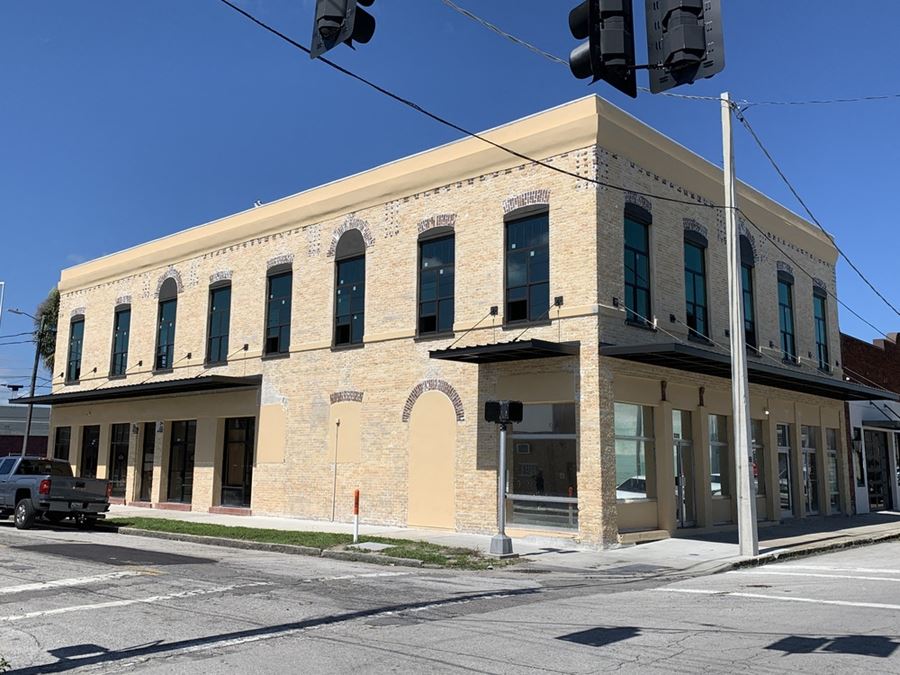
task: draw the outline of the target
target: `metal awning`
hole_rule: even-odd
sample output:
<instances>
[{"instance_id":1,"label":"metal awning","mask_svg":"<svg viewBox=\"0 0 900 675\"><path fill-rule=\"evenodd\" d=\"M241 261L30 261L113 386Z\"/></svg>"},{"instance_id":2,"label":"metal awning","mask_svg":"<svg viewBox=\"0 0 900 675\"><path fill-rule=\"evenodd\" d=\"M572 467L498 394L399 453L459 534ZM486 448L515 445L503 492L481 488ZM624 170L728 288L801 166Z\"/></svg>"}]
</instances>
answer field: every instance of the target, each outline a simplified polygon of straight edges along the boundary
<instances>
[{"instance_id":1,"label":"metal awning","mask_svg":"<svg viewBox=\"0 0 900 675\"><path fill-rule=\"evenodd\" d=\"M900 420L890 420L880 419L878 420L863 420L861 426L887 430L900 430Z\"/></svg>"},{"instance_id":2,"label":"metal awning","mask_svg":"<svg viewBox=\"0 0 900 675\"><path fill-rule=\"evenodd\" d=\"M163 396L221 391L230 389L261 386L262 375L235 377L216 375L210 376L167 380L145 383L66 392L31 397L21 397L9 400L10 404L47 404L54 405L105 401L144 397Z\"/></svg>"},{"instance_id":3,"label":"metal awning","mask_svg":"<svg viewBox=\"0 0 900 675\"><path fill-rule=\"evenodd\" d=\"M563 342L559 343L535 339L530 339L500 343L434 350L429 352L430 358L480 364L506 362L578 355L580 342Z\"/></svg>"},{"instance_id":4,"label":"metal awning","mask_svg":"<svg viewBox=\"0 0 900 675\"><path fill-rule=\"evenodd\" d=\"M828 377L806 373L796 369L756 362L752 356L748 356L748 378L751 383L770 386L844 401L863 400L883 400L900 401L899 395L888 391ZM730 379L731 375L731 360L729 355L679 343L654 343L634 346L602 346L599 355Z\"/></svg>"}]
</instances>

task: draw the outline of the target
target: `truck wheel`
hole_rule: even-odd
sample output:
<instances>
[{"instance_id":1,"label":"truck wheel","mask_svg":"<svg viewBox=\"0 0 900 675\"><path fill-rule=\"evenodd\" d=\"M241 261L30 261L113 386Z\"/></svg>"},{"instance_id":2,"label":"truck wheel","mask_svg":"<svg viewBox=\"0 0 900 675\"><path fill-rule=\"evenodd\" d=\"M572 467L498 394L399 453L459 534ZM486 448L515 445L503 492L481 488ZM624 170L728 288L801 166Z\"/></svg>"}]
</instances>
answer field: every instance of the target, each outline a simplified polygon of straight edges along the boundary
<instances>
[{"instance_id":1,"label":"truck wheel","mask_svg":"<svg viewBox=\"0 0 900 675\"><path fill-rule=\"evenodd\" d=\"M52 512L46 512L45 517L48 521L52 523L57 524L63 521L66 517L66 513Z\"/></svg>"},{"instance_id":2,"label":"truck wheel","mask_svg":"<svg viewBox=\"0 0 900 675\"><path fill-rule=\"evenodd\" d=\"M33 504L31 498L26 498L19 501L16 505L14 516L14 524L17 529L29 529L33 524L36 516Z\"/></svg>"}]
</instances>

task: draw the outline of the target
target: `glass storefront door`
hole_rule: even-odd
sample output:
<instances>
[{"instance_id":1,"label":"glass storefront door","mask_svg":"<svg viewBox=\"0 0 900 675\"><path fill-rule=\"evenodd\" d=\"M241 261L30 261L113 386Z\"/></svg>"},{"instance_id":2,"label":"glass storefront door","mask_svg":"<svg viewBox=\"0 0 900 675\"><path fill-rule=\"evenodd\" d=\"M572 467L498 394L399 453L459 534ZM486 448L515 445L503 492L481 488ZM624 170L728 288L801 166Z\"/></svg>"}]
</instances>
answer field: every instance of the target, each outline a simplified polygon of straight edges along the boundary
<instances>
[{"instance_id":1,"label":"glass storefront door","mask_svg":"<svg viewBox=\"0 0 900 675\"><path fill-rule=\"evenodd\" d=\"M141 461L140 488L139 492L141 501L150 502L151 498L155 445L155 422L146 422L143 426L143 435L141 455Z\"/></svg>"},{"instance_id":2,"label":"glass storefront door","mask_svg":"<svg viewBox=\"0 0 900 675\"><path fill-rule=\"evenodd\" d=\"M254 459L254 436L255 420L252 416L247 418L231 418L225 420L225 440L221 495L221 505L248 508L251 504L251 497L252 475Z\"/></svg>"},{"instance_id":3,"label":"glass storefront door","mask_svg":"<svg viewBox=\"0 0 900 675\"><path fill-rule=\"evenodd\" d=\"M110 434L110 462L109 477L112 484L111 496L119 498L125 498L130 423L119 423L111 425Z\"/></svg>"},{"instance_id":4,"label":"glass storefront door","mask_svg":"<svg viewBox=\"0 0 900 675\"><path fill-rule=\"evenodd\" d=\"M780 511L783 518L793 516L792 482L790 456L791 452L790 443L790 424L778 424L776 430L778 449L778 466Z\"/></svg>"},{"instance_id":5,"label":"glass storefront door","mask_svg":"<svg viewBox=\"0 0 900 675\"><path fill-rule=\"evenodd\" d=\"M79 477L90 478L96 478L97 472L99 453L100 429L100 425L83 426L82 439L81 458L79 472Z\"/></svg>"},{"instance_id":6,"label":"glass storefront door","mask_svg":"<svg viewBox=\"0 0 900 675\"><path fill-rule=\"evenodd\" d=\"M673 442L675 480L676 518L678 527L691 527L695 525L694 472L691 413L689 411L673 410Z\"/></svg>"},{"instance_id":7,"label":"glass storefront door","mask_svg":"<svg viewBox=\"0 0 900 675\"><path fill-rule=\"evenodd\" d=\"M574 403L548 403L544 404L525 404L522 423L511 425L507 450L507 484L509 519L510 524L573 529L578 529L576 428L576 407Z\"/></svg>"},{"instance_id":8,"label":"glass storefront door","mask_svg":"<svg viewBox=\"0 0 900 675\"><path fill-rule=\"evenodd\" d=\"M820 428L803 425L801 429L801 436L804 508L807 515L815 515L819 513L817 461L818 433Z\"/></svg>"},{"instance_id":9,"label":"glass storefront door","mask_svg":"<svg viewBox=\"0 0 900 675\"><path fill-rule=\"evenodd\" d=\"M866 470L870 512L892 509L890 467L888 459L888 437L886 432L865 429L864 436Z\"/></svg>"},{"instance_id":10,"label":"glass storefront door","mask_svg":"<svg viewBox=\"0 0 900 675\"><path fill-rule=\"evenodd\" d=\"M196 431L196 420L172 422L169 465L168 501L173 502L190 503L192 499L192 493Z\"/></svg>"}]
</instances>

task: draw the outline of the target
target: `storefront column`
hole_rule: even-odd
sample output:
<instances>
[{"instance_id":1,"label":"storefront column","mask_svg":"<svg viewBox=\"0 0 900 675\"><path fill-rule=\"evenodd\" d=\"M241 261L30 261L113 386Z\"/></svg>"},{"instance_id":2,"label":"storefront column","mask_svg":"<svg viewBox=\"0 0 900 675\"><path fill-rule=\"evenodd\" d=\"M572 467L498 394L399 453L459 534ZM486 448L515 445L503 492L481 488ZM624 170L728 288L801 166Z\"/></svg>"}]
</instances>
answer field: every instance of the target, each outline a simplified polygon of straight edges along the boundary
<instances>
[{"instance_id":1,"label":"storefront column","mask_svg":"<svg viewBox=\"0 0 900 675\"><path fill-rule=\"evenodd\" d=\"M659 529L674 532L677 527L676 500L676 488L674 478L675 472L672 409L671 402L661 401L657 407L654 422L654 432L656 467L658 525Z\"/></svg>"},{"instance_id":2,"label":"storefront column","mask_svg":"<svg viewBox=\"0 0 900 675\"><path fill-rule=\"evenodd\" d=\"M171 431L171 424L168 422L157 422L155 432L153 477L151 495L151 500L154 504L167 501L167 494L168 484L167 476L168 460L166 448L168 447ZM160 424L162 427L162 432L160 432Z\"/></svg>"},{"instance_id":3,"label":"storefront column","mask_svg":"<svg viewBox=\"0 0 900 675\"><path fill-rule=\"evenodd\" d=\"M826 418L822 411L821 405L819 408L819 432L818 445L816 453L816 470L818 475L817 486L819 505L819 513L822 515L831 515L829 487L828 480L828 456Z\"/></svg>"},{"instance_id":4,"label":"storefront column","mask_svg":"<svg viewBox=\"0 0 900 675\"><path fill-rule=\"evenodd\" d=\"M134 502L137 488L137 478L140 472L137 468L141 445L140 444L141 438L140 433L141 425L131 422L129 430L129 442L126 469L125 500L126 504Z\"/></svg>"},{"instance_id":5,"label":"storefront column","mask_svg":"<svg viewBox=\"0 0 900 675\"><path fill-rule=\"evenodd\" d=\"M790 459L791 465L791 488L793 495L793 516L800 519L805 516L802 463L801 424L801 417L798 404L794 403L792 407L793 417L791 428L791 455Z\"/></svg>"},{"instance_id":6,"label":"storefront column","mask_svg":"<svg viewBox=\"0 0 900 675\"><path fill-rule=\"evenodd\" d=\"M206 511L219 501L214 495L213 485L216 471L216 447L218 420L214 418L199 418L197 422L195 445L195 456L193 473L192 510Z\"/></svg>"},{"instance_id":7,"label":"storefront column","mask_svg":"<svg viewBox=\"0 0 900 675\"><path fill-rule=\"evenodd\" d=\"M577 392L581 417L579 423L579 434L580 460L578 481L579 491L579 527L585 540L592 540L604 546L615 545L618 541L618 514L616 496L616 466L614 418L615 414L613 376L612 370L604 359L599 359L594 349L586 349L584 343L579 357L580 373Z\"/></svg>"},{"instance_id":8,"label":"storefront column","mask_svg":"<svg viewBox=\"0 0 900 675\"><path fill-rule=\"evenodd\" d=\"M695 470L694 474L697 515L697 526L701 528L713 526L712 505L712 496L710 486L710 467L709 444L708 409L704 406L698 406L692 417L693 450L694 454Z\"/></svg>"},{"instance_id":9,"label":"storefront column","mask_svg":"<svg viewBox=\"0 0 900 675\"><path fill-rule=\"evenodd\" d=\"M837 449L841 508L843 515L853 515L853 499L855 488L855 480L851 477L850 466L851 451L848 445L848 433L846 416L843 407L839 415L839 425Z\"/></svg>"},{"instance_id":10,"label":"storefront column","mask_svg":"<svg viewBox=\"0 0 900 675\"><path fill-rule=\"evenodd\" d=\"M83 426L77 426L73 425L71 428L70 449L69 459L72 469L74 475L78 477L81 458L82 448Z\"/></svg>"},{"instance_id":11,"label":"storefront column","mask_svg":"<svg viewBox=\"0 0 900 675\"><path fill-rule=\"evenodd\" d=\"M100 425L97 471L97 478L102 479L110 479L110 451L111 425L105 423Z\"/></svg>"}]
</instances>

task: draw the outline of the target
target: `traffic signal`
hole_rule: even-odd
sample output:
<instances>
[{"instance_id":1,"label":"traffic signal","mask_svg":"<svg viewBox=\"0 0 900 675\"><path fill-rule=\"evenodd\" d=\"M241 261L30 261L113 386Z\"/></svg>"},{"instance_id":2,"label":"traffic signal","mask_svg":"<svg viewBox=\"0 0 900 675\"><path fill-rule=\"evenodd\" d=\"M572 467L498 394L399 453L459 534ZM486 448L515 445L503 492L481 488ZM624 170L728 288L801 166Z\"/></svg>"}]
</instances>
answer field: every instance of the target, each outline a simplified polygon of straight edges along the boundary
<instances>
[{"instance_id":1,"label":"traffic signal","mask_svg":"<svg viewBox=\"0 0 900 675\"><path fill-rule=\"evenodd\" d=\"M376 23L374 17L358 5L371 6L375 0L317 0L310 54L311 58L316 58L342 42L353 48L353 42L366 43L373 37Z\"/></svg>"},{"instance_id":2,"label":"traffic signal","mask_svg":"<svg viewBox=\"0 0 900 675\"><path fill-rule=\"evenodd\" d=\"M708 78L724 69L724 54L721 0L645 0L648 50L648 63L663 66L650 69L650 88L652 93L658 93L682 84L689 84L700 78Z\"/></svg>"},{"instance_id":3,"label":"traffic signal","mask_svg":"<svg viewBox=\"0 0 900 675\"><path fill-rule=\"evenodd\" d=\"M570 11L569 24L571 33L577 39L588 39L571 51L569 62L572 73L579 79L593 78L590 81L604 80L630 97L637 97L633 27L632 0L585 0Z\"/></svg>"}]
</instances>

